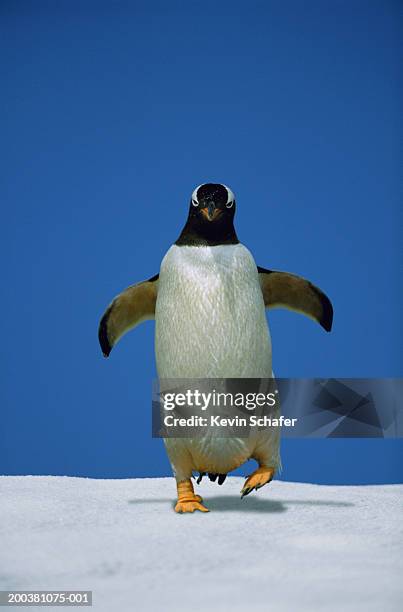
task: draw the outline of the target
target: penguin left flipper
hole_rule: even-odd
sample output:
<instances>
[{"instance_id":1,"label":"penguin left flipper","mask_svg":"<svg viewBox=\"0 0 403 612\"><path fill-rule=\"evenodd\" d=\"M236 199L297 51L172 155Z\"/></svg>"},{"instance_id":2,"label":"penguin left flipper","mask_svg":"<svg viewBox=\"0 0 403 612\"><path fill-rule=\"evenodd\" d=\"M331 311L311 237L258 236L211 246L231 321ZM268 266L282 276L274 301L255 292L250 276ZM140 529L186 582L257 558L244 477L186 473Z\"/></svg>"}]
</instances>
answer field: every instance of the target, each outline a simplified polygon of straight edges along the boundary
<instances>
[{"instance_id":1,"label":"penguin left flipper","mask_svg":"<svg viewBox=\"0 0 403 612\"><path fill-rule=\"evenodd\" d=\"M117 296L110 304L102 317L99 325L98 334L99 342L104 356L108 357L113 347L125 333L140 323L147 320L154 319L156 301L158 290L158 282L159 274L145 281L130 286Z\"/></svg>"},{"instance_id":2,"label":"penguin left flipper","mask_svg":"<svg viewBox=\"0 0 403 612\"><path fill-rule=\"evenodd\" d=\"M331 332L333 317L333 309L332 304L328 297L317 287L304 278L289 273L269 270L258 266L259 278L266 308L271 308L282 307L302 313L318 322L327 332Z\"/></svg>"}]
</instances>

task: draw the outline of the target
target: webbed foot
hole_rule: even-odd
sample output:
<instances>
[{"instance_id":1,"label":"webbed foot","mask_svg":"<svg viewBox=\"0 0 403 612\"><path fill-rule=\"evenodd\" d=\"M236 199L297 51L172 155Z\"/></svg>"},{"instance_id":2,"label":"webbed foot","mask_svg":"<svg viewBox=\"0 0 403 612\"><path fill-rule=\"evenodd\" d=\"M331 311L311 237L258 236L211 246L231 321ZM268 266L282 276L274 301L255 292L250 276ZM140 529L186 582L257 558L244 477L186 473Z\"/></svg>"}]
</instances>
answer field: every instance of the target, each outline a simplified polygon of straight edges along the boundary
<instances>
[{"instance_id":1,"label":"webbed foot","mask_svg":"<svg viewBox=\"0 0 403 612\"><path fill-rule=\"evenodd\" d=\"M200 502L196 499L190 500L179 500L175 506L175 512L180 513L188 513L188 512L192 513L196 510L203 512L209 512L209 510Z\"/></svg>"},{"instance_id":2,"label":"webbed foot","mask_svg":"<svg viewBox=\"0 0 403 612\"><path fill-rule=\"evenodd\" d=\"M203 512L207 512L209 511L202 503L202 498L194 493L193 485L190 479L177 483L178 499L177 503L175 506L175 511L178 513L185 513L189 512L192 513L196 510Z\"/></svg>"},{"instance_id":3,"label":"webbed foot","mask_svg":"<svg viewBox=\"0 0 403 612\"><path fill-rule=\"evenodd\" d=\"M258 467L246 480L244 486L241 491L241 498L243 498L254 490L257 490L272 480L275 472L275 468L262 467Z\"/></svg>"}]
</instances>

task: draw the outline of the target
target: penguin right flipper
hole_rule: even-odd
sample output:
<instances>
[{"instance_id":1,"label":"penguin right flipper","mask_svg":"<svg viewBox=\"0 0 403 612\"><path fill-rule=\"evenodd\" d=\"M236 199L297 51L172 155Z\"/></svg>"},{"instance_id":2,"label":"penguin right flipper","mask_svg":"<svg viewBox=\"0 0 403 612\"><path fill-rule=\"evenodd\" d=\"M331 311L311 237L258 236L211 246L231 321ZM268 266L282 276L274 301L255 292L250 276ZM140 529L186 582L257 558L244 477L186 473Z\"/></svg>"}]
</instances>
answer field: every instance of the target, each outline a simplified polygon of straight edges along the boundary
<instances>
[{"instance_id":1,"label":"penguin right flipper","mask_svg":"<svg viewBox=\"0 0 403 612\"><path fill-rule=\"evenodd\" d=\"M113 347L125 333L140 323L146 320L154 319L156 301L158 290L158 282L159 274L145 281L130 286L117 296L110 304L102 317L99 325L98 334L99 342L104 356L108 357Z\"/></svg>"},{"instance_id":2,"label":"penguin right flipper","mask_svg":"<svg viewBox=\"0 0 403 612\"><path fill-rule=\"evenodd\" d=\"M271 308L282 307L302 313L318 322L327 332L331 331L333 319L333 309L332 304L328 297L317 287L304 278L289 273L269 270L258 266L259 279L266 308Z\"/></svg>"}]
</instances>

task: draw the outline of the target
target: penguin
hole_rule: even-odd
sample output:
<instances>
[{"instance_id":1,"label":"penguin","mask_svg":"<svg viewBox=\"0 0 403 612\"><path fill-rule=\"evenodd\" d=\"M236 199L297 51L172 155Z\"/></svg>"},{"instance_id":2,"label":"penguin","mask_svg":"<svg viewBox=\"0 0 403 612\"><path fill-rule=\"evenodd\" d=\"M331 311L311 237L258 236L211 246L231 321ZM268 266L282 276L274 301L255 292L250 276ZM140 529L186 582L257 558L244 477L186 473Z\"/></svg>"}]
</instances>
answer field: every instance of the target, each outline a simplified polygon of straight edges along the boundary
<instances>
[{"instance_id":1,"label":"penguin","mask_svg":"<svg viewBox=\"0 0 403 612\"><path fill-rule=\"evenodd\" d=\"M177 240L168 250L162 261L159 274L129 287L114 299L102 316L99 326L99 342L105 358L109 356L112 349L123 335L143 321L155 318L155 352L158 378L269 378L273 377L271 340L265 309L282 307L304 314L317 322L329 333L332 327L333 308L329 298L317 287L302 277L257 266L251 253L238 239L234 225L236 206L234 192L224 184L207 183L197 186L191 195L187 220ZM267 428L242 439L209 436L198 438L165 438L164 442L176 481L177 489L176 513L209 512L201 497L195 493L191 478L195 472L200 474L198 481L205 475L222 485L227 474L253 457L259 466L246 480L241 491L241 498L269 483L281 465L279 428Z\"/></svg>"}]
</instances>

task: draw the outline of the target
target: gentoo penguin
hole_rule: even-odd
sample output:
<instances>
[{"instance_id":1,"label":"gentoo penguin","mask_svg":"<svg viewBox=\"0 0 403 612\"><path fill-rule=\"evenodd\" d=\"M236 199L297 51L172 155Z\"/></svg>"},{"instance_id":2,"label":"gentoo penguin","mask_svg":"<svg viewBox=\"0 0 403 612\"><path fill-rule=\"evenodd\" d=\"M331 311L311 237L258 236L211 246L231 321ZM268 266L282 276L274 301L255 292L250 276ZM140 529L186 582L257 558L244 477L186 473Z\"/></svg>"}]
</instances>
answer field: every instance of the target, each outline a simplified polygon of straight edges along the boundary
<instances>
[{"instance_id":1,"label":"gentoo penguin","mask_svg":"<svg viewBox=\"0 0 403 612\"><path fill-rule=\"evenodd\" d=\"M318 321L327 332L331 330L333 315L332 303L323 292L305 279L291 274L258 267L248 249L240 243L234 228L235 198L232 190L222 184L201 184L192 193L187 221L179 237L163 258L159 275L129 287L114 299L102 317L99 328L99 339L103 354L107 357L116 343L126 332L145 320L156 318L155 348L158 378L272 378L271 341L264 308L283 307L300 312ZM193 472L207 473L221 485L227 474L252 457L258 462L258 468L247 478L241 493L242 497L270 482L280 465L279 446L279 428L268 428L246 438L168 438L164 441L176 480L178 499L175 510L181 513L198 511L207 512L200 496L195 494L191 479Z\"/></svg>"}]
</instances>

